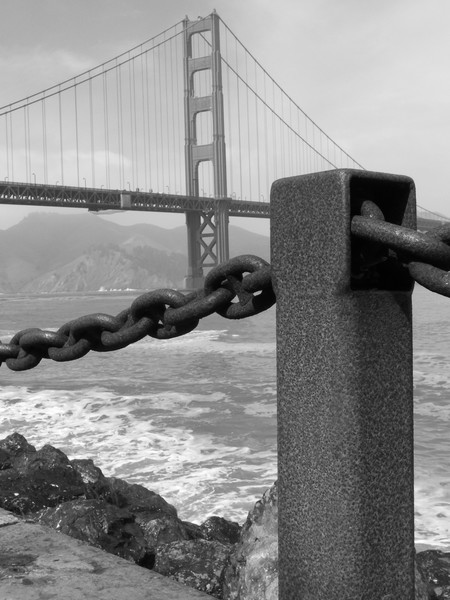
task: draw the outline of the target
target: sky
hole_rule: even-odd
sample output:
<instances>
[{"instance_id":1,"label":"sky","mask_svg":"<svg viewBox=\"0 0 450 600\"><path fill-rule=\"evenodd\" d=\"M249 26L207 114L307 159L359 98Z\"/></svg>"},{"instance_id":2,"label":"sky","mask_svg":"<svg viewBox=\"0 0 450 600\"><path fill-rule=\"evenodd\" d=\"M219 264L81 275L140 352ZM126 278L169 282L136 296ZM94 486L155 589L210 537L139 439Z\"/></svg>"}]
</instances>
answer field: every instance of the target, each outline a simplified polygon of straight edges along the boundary
<instances>
[{"instance_id":1,"label":"sky","mask_svg":"<svg viewBox=\"0 0 450 600\"><path fill-rule=\"evenodd\" d=\"M450 1L444 0L379 0L375 2L358 0L165 0L2 0L2 35L0 39L1 106L75 75L125 51L180 21L187 15L192 19L209 14L214 8L229 27L281 86L324 131L367 169L411 176L416 183L418 204L429 209L450 216L450 194L446 189L450 157ZM148 222L167 227L182 225L185 217L150 213L126 213L109 217L119 223ZM17 223L31 210L27 207L1 207L0 228L5 229ZM231 223L264 233L268 233L268 221L259 219L233 219ZM41 207L32 210L49 211Z\"/></svg>"}]
</instances>

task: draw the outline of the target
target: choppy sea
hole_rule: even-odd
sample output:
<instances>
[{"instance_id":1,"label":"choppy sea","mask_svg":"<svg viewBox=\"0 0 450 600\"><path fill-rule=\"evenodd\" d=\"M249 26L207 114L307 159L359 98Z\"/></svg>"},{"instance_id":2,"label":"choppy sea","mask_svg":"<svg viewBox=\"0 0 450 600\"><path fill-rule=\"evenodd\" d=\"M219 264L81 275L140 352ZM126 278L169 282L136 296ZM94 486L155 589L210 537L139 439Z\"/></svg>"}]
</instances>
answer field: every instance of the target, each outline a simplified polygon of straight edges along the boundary
<instances>
[{"instance_id":1,"label":"choppy sea","mask_svg":"<svg viewBox=\"0 0 450 600\"><path fill-rule=\"evenodd\" d=\"M276 478L276 417L275 312L274 308L263 314L235 323L215 315L202 320L198 329L186 336L169 341L159 341L148 338L117 352L89 354L76 362L60 363L45 360L33 370L17 373L0 366L0 439L17 430L38 447L50 443L66 452L70 458L92 458L106 475L121 477L155 490L176 506L181 518L199 523L213 513L243 523L249 509ZM449 301L416 286L413 297L414 311L415 445L415 511L417 544L450 549L450 305ZM5 343L17 331L29 327L53 329L76 317L96 312L116 314L129 305L137 294L115 292L83 295L0 296L0 339Z\"/></svg>"}]
</instances>

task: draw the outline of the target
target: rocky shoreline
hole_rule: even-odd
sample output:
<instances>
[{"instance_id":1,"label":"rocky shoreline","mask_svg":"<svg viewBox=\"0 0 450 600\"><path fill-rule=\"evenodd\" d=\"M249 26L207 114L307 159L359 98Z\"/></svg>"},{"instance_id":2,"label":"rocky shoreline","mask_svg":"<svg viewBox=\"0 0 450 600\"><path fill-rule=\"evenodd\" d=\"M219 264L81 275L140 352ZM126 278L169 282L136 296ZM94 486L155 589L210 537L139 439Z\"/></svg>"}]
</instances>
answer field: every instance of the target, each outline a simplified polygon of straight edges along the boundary
<instances>
[{"instance_id":1,"label":"rocky shoreline","mask_svg":"<svg viewBox=\"0 0 450 600\"><path fill-rule=\"evenodd\" d=\"M106 477L91 460L81 459L70 460L63 452L47 444L38 451L18 432L0 440L0 507L52 528L206 593L220 600L276 600L278 595L277 550L277 487L275 483L254 506L243 526L218 516L211 516L200 525L180 520L176 509L159 495L139 485L130 484L120 479ZM416 555L416 600L437 600L450 599L450 554L435 550L427 550Z\"/></svg>"}]
</instances>

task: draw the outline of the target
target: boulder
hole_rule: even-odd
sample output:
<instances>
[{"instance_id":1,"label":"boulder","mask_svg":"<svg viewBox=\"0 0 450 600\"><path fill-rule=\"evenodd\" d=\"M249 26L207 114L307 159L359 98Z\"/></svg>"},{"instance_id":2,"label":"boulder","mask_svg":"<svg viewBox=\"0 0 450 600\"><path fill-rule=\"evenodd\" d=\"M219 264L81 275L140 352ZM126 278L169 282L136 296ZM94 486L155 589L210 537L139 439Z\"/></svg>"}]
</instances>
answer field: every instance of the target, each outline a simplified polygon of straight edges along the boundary
<instances>
[{"instance_id":1,"label":"boulder","mask_svg":"<svg viewBox=\"0 0 450 600\"><path fill-rule=\"evenodd\" d=\"M0 459L1 463L0 476L0 507L18 514L27 514L38 511L46 507L55 506L63 502L82 496L86 492L81 476L74 470L65 454L49 445L44 446L41 450L37 451L34 447L27 443L24 437L18 434L14 434L0 441Z\"/></svg>"},{"instance_id":2,"label":"boulder","mask_svg":"<svg viewBox=\"0 0 450 600\"><path fill-rule=\"evenodd\" d=\"M128 510L106 503L103 499L91 500L82 499L66 502L57 507L44 509L38 516L39 522L70 536L101 548L108 552L139 564L146 565L149 561L154 563L153 556L149 557L149 554L142 530L135 521L134 517Z\"/></svg>"},{"instance_id":3,"label":"boulder","mask_svg":"<svg viewBox=\"0 0 450 600\"><path fill-rule=\"evenodd\" d=\"M138 484L130 484L121 479L110 477L112 478L106 478L109 486L109 501L114 504L120 507L126 507L133 513L143 512L157 516L164 515L172 515L177 518L177 512L175 508L156 493Z\"/></svg>"},{"instance_id":4,"label":"boulder","mask_svg":"<svg viewBox=\"0 0 450 600\"><path fill-rule=\"evenodd\" d=\"M450 599L450 553L437 550L427 550L416 554L416 562L418 570L427 584L429 600L446 600Z\"/></svg>"},{"instance_id":5,"label":"boulder","mask_svg":"<svg viewBox=\"0 0 450 600\"><path fill-rule=\"evenodd\" d=\"M16 456L25 452L36 452L36 448L32 445L27 442L26 438L19 433L15 432L2 440L0 440L0 449L7 452L9 456Z\"/></svg>"},{"instance_id":6,"label":"boulder","mask_svg":"<svg viewBox=\"0 0 450 600\"><path fill-rule=\"evenodd\" d=\"M229 521L219 516L211 516L201 524L200 529L205 539L210 541L215 540L225 544L236 544L239 540L242 527L238 523Z\"/></svg>"},{"instance_id":7,"label":"boulder","mask_svg":"<svg viewBox=\"0 0 450 600\"><path fill-rule=\"evenodd\" d=\"M80 475L85 487L85 498L107 498L110 494L110 487L107 479L103 474L100 468L94 465L94 462L90 459L74 459L70 461L70 463L74 470Z\"/></svg>"},{"instance_id":8,"label":"boulder","mask_svg":"<svg viewBox=\"0 0 450 600\"><path fill-rule=\"evenodd\" d=\"M177 541L185 541L190 539L189 534L184 525L178 518L171 514L158 515L146 512L140 512L136 514L136 521L141 528L148 548L156 554L157 548L162 545Z\"/></svg>"},{"instance_id":9,"label":"boulder","mask_svg":"<svg viewBox=\"0 0 450 600\"><path fill-rule=\"evenodd\" d=\"M161 574L172 578L179 582L209 594L219 599L223 599L223 570L233 547L217 541L210 541L203 539L196 540L179 541L161 545L157 550L154 570Z\"/></svg>"},{"instance_id":10,"label":"boulder","mask_svg":"<svg viewBox=\"0 0 450 600\"><path fill-rule=\"evenodd\" d=\"M223 595L224 600L278 600L278 518L277 483L275 483L255 505L250 512L242 529L239 541L231 554L224 572Z\"/></svg>"}]
</instances>

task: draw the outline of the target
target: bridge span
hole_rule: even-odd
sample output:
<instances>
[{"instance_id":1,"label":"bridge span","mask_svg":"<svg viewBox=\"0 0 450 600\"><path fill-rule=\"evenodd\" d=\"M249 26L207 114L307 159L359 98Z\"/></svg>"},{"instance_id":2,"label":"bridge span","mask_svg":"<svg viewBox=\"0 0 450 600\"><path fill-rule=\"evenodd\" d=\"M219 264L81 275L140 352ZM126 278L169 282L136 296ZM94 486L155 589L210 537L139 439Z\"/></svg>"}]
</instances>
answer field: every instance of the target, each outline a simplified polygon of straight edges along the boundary
<instances>
[{"instance_id":1,"label":"bridge span","mask_svg":"<svg viewBox=\"0 0 450 600\"><path fill-rule=\"evenodd\" d=\"M91 211L114 210L147 211L155 212L182 213L193 211L208 214L225 209L229 217L270 218L270 203L229 198L219 198L196 196L125 190L68 186L13 182L2 181L0 185L0 204L19 205L29 205L74 208L85 208Z\"/></svg>"}]
</instances>

